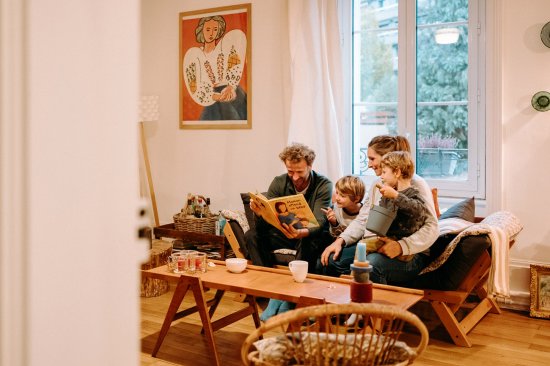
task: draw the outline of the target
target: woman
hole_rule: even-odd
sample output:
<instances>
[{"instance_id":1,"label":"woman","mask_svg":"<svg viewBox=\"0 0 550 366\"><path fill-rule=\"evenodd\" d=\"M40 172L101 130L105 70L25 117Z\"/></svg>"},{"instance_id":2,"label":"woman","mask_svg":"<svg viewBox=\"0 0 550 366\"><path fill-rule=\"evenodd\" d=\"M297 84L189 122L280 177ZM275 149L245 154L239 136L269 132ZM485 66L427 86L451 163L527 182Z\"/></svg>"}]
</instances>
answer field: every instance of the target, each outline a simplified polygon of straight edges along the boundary
<instances>
[{"instance_id":1,"label":"woman","mask_svg":"<svg viewBox=\"0 0 550 366\"><path fill-rule=\"evenodd\" d=\"M204 107L199 120L247 120L247 101L245 92L239 85L242 75L246 58L246 48L247 40L243 31L236 29L225 33L226 23L222 16L208 16L200 19L195 31L196 42L203 44L201 47L192 47L186 52L183 62L184 79L188 91L194 101Z\"/></svg>"},{"instance_id":2,"label":"woman","mask_svg":"<svg viewBox=\"0 0 550 366\"><path fill-rule=\"evenodd\" d=\"M429 214L423 226L411 236L396 241L388 238L380 237L385 244L375 253L368 254L367 259L373 267L370 280L377 283L398 285L406 282L415 277L428 263L429 248L435 241L439 234L438 224L431 190L425 180L415 174L410 184L417 189L429 208ZM355 255L356 244L365 234L366 224L371 207L379 202L381 195L376 185L382 181L377 179L372 185L360 213L339 236L336 240L325 249L321 256L320 262L323 266L323 273L330 275L337 275L349 272ZM380 164L383 154L394 151L405 151L410 152L410 145L406 137L398 136L381 135L374 138L369 142L367 154L369 167L373 169L378 178L382 173ZM397 257L412 255L412 260L405 262L397 259Z\"/></svg>"}]
</instances>

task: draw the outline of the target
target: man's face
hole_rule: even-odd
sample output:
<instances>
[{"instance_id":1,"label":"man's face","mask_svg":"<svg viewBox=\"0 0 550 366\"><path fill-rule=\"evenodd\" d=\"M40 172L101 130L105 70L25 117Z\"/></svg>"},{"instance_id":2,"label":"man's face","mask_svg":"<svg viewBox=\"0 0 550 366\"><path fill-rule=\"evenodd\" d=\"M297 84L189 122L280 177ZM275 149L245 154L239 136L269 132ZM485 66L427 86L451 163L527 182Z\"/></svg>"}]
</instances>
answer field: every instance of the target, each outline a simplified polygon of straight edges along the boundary
<instances>
[{"instance_id":1,"label":"man's face","mask_svg":"<svg viewBox=\"0 0 550 366\"><path fill-rule=\"evenodd\" d=\"M298 162L294 162L289 160L285 160L285 164L289 178L291 179L297 191L302 191L308 185L311 170L311 166L308 166L305 160L303 159Z\"/></svg>"}]
</instances>

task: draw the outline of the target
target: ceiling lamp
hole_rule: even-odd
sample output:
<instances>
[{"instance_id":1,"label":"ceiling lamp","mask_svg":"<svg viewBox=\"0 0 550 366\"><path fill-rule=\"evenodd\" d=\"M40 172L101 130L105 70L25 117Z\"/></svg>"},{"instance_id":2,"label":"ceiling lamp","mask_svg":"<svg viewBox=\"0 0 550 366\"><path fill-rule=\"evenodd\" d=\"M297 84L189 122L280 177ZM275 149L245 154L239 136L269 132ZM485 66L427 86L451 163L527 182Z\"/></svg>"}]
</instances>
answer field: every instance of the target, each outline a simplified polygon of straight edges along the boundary
<instances>
[{"instance_id":1,"label":"ceiling lamp","mask_svg":"<svg viewBox=\"0 0 550 366\"><path fill-rule=\"evenodd\" d=\"M457 42L459 38L460 33L458 28L440 28L442 29L437 29L435 32L435 40L437 44L452 44Z\"/></svg>"}]
</instances>

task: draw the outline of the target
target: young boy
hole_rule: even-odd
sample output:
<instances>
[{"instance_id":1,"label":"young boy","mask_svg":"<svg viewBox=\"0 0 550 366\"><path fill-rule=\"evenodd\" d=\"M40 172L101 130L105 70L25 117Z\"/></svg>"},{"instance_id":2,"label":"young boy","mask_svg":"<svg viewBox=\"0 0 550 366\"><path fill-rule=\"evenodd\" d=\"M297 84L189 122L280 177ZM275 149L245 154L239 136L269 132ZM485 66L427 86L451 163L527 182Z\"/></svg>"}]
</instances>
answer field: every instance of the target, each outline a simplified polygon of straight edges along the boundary
<instances>
[{"instance_id":1,"label":"young boy","mask_svg":"<svg viewBox=\"0 0 550 366\"><path fill-rule=\"evenodd\" d=\"M365 192L365 185L359 177L349 175L341 178L335 183L335 191L333 197L333 201L336 205L334 209L330 208L321 209L325 214L329 223L329 232L333 237L337 237L358 214L362 206L362 202ZM260 320L264 321L277 314L285 312L294 308L295 304L280 300L270 299L268 305L260 316ZM322 272L326 274L324 269L318 262L317 268ZM304 227L308 227L306 222ZM349 274L349 264L348 269Z\"/></svg>"},{"instance_id":2,"label":"young boy","mask_svg":"<svg viewBox=\"0 0 550 366\"><path fill-rule=\"evenodd\" d=\"M335 209L331 208L322 209L326 216L330 224L329 229L330 234L334 237L338 237L343 232L350 222L354 220L358 214L362 206L362 202L365 192L365 186L363 182L359 177L348 175L339 179L335 185L335 190L333 198L333 203L336 203Z\"/></svg>"},{"instance_id":3,"label":"young boy","mask_svg":"<svg viewBox=\"0 0 550 366\"><path fill-rule=\"evenodd\" d=\"M359 177L349 175L341 178L336 182L335 191L332 201L336 204L334 208L328 208L323 210L329 222L329 232L334 238L338 237L357 216L362 206L362 201L366 191L364 183ZM333 256L330 255L327 266L323 266L319 258L317 265L317 272L322 274L337 277L343 273L350 274L350 264L346 261L334 261Z\"/></svg>"},{"instance_id":4,"label":"young boy","mask_svg":"<svg viewBox=\"0 0 550 366\"><path fill-rule=\"evenodd\" d=\"M397 215L388 230L386 236L398 240L404 237L408 237L420 229L425 222L429 214L428 209L418 190L410 185L414 172L414 164L409 153L401 151L396 151L385 154L381 161L382 174L380 176L384 184L379 189L382 196L379 205L393 211L397 211ZM412 256L402 256L397 258L404 261L410 260Z\"/></svg>"}]
</instances>

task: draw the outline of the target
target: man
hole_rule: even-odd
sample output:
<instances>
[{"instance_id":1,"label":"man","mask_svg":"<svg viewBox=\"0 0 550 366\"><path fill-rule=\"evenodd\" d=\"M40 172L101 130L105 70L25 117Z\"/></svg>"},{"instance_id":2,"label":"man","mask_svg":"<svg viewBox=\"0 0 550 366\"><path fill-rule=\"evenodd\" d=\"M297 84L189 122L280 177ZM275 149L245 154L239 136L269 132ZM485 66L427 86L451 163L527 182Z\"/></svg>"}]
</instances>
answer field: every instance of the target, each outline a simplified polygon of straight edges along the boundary
<instances>
[{"instance_id":1,"label":"man","mask_svg":"<svg viewBox=\"0 0 550 366\"><path fill-rule=\"evenodd\" d=\"M274 262L273 250L286 248L297 250L297 259L309 261L309 272L314 270L317 257L323 249L324 234L327 232L328 222L321 208L331 207L332 189L332 184L329 179L315 172L312 167L315 157L315 152L303 144L294 143L285 148L278 156L285 165L287 173L276 177L272 181L266 195L268 199L302 193L320 226L315 228L299 228L283 223L284 233L272 226L262 219L257 203L251 200L250 207L256 215L256 230L249 230L245 235L246 246L251 260L255 265L268 266L273 266Z\"/></svg>"}]
</instances>

